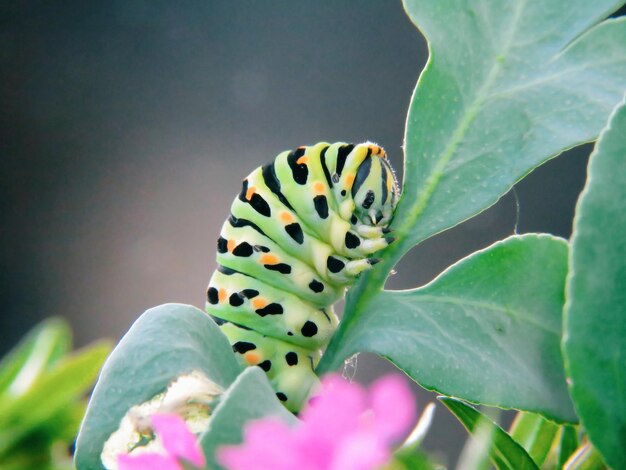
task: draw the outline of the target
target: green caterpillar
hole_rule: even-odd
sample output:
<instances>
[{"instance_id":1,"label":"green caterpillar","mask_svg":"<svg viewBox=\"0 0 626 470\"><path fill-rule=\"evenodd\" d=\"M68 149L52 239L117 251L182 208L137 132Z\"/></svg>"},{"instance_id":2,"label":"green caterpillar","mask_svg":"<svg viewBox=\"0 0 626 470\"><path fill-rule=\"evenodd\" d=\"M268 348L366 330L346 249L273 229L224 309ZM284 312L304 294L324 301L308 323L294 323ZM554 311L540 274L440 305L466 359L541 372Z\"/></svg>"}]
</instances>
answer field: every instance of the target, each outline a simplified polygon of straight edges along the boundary
<instances>
[{"instance_id":1,"label":"green caterpillar","mask_svg":"<svg viewBox=\"0 0 626 470\"><path fill-rule=\"evenodd\" d=\"M231 214L224 224L217 245L217 268L209 282L207 309L226 335L242 364L259 366L265 371L278 397L288 409L298 412L317 380L314 369L339 321L331 308L358 275L379 260L368 256L386 247L394 239L388 235L388 229L399 195L397 180L382 148L374 144L320 143L279 154L272 163L256 169L244 179L242 190L231 206Z\"/></svg>"}]
</instances>

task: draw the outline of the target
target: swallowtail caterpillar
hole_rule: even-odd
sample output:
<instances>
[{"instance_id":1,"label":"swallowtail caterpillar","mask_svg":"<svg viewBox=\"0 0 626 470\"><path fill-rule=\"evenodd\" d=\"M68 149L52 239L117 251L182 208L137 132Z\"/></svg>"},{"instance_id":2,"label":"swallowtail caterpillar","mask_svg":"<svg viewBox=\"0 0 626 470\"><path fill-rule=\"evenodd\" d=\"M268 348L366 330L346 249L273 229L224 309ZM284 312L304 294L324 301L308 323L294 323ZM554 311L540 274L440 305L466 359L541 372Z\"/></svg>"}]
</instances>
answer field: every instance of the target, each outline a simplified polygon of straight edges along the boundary
<instances>
[{"instance_id":1,"label":"swallowtail caterpillar","mask_svg":"<svg viewBox=\"0 0 626 470\"><path fill-rule=\"evenodd\" d=\"M265 371L278 397L288 409L298 412L318 379L313 371L339 322L331 306L343 296L345 289L354 283L357 276L379 260L370 257L393 241L388 229L399 195L397 180L382 148L370 142L356 145L341 143L321 143L280 153L272 163L256 169L244 179L242 190L231 206L231 216L224 222L217 245L217 268L209 282L207 309L229 340L239 360L246 366L259 366Z\"/></svg>"}]
</instances>

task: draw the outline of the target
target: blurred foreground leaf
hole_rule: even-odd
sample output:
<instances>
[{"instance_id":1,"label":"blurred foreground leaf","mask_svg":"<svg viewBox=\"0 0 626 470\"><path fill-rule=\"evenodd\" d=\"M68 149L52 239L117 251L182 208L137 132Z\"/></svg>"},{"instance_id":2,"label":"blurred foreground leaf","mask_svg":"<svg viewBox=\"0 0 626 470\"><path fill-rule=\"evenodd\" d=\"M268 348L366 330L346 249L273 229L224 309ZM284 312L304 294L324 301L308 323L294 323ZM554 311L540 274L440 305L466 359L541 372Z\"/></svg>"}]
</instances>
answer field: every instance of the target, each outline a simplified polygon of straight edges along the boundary
<instances>
[{"instance_id":1,"label":"blurred foreground leaf","mask_svg":"<svg viewBox=\"0 0 626 470\"><path fill-rule=\"evenodd\" d=\"M578 203L571 245L570 272L567 287L567 303L565 311L565 336L563 348L571 383L571 389L576 408L591 441L612 468L626 468L626 103L617 108L600 138L590 159L587 184Z\"/></svg>"}]
</instances>

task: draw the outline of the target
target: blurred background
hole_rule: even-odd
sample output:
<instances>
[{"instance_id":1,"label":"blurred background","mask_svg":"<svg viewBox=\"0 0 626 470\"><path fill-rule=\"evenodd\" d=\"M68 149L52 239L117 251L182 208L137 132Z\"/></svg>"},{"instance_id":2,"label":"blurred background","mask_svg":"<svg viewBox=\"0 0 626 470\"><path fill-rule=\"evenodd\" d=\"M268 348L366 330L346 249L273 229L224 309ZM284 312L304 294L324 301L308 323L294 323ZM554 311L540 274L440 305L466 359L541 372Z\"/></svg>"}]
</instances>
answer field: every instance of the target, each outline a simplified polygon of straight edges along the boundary
<instances>
[{"instance_id":1,"label":"blurred background","mask_svg":"<svg viewBox=\"0 0 626 470\"><path fill-rule=\"evenodd\" d=\"M376 142L384 146L401 176L403 125L412 90L428 56L425 41L404 14L400 2L296 1L188 1L181 4L166 1L30 2L1 2L0 19L0 288L4 299L0 316L0 353L7 352L32 325L51 314L66 317L74 327L78 346L103 336L117 340L145 309L166 302L184 302L203 308L207 281L215 265L215 239L244 176L283 150L320 141ZM534 172L494 206L473 219L422 244L401 262L387 287L407 288L426 283L451 263L510 234L538 231L569 237L575 202L584 182L589 144L565 153ZM465 432L445 409L439 409L425 447L453 464L465 440ZM375 357L359 357L356 379L367 382L391 367ZM424 406L434 395L419 389L419 404Z\"/></svg>"}]
</instances>

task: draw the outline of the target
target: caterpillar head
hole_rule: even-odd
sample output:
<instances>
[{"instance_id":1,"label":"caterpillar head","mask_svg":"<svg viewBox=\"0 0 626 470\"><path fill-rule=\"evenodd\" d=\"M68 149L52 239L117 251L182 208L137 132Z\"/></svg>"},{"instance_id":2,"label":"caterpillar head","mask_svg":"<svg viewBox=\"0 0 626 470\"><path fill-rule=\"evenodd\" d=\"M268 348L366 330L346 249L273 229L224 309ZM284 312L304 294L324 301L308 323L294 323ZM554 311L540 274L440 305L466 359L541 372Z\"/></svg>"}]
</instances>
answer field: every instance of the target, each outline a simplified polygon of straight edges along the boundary
<instances>
[{"instance_id":1,"label":"caterpillar head","mask_svg":"<svg viewBox=\"0 0 626 470\"><path fill-rule=\"evenodd\" d=\"M365 143L368 149L367 156L360 164L357 169L351 191L353 200L355 205L354 214L362 224L376 226L385 226L390 223L400 193L398 184L395 174L388 161L384 150L373 143Z\"/></svg>"}]
</instances>

